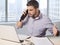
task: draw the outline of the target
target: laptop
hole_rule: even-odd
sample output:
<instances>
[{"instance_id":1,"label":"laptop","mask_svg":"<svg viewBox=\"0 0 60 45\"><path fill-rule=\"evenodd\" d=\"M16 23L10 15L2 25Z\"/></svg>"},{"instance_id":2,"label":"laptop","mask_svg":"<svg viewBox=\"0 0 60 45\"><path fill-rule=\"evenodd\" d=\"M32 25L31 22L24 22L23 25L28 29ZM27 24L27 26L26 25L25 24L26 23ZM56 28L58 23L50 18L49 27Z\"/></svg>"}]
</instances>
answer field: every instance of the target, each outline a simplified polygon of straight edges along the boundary
<instances>
[{"instance_id":1,"label":"laptop","mask_svg":"<svg viewBox=\"0 0 60 45\"><path fill-rule=\"evenodd\" d=\"M20 41L16 31L14 27L12 26L4 25L0 25L0 39L13 42L20 43Z\"/></svg>"}]
</instances>

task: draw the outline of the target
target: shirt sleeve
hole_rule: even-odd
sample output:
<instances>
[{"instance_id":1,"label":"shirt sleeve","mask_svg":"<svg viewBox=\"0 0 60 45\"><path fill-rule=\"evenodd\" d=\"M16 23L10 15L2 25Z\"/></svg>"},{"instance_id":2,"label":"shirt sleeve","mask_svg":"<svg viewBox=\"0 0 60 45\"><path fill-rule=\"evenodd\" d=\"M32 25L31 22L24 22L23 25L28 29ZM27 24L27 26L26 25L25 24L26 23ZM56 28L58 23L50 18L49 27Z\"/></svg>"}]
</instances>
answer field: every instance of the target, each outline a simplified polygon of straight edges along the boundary
<instances>
[{"instance_id":1,"label":"shirt sleeve","mask_svg":"<svg viewBox=\"0 0 60 45\"><path fill-rule=\"evenodd\" d=\"M49 18L49 17L46 16L45 19L45 27L49 32L53 34L53 28L54 24L52 22Z\"/></svg>"}]
</instances>

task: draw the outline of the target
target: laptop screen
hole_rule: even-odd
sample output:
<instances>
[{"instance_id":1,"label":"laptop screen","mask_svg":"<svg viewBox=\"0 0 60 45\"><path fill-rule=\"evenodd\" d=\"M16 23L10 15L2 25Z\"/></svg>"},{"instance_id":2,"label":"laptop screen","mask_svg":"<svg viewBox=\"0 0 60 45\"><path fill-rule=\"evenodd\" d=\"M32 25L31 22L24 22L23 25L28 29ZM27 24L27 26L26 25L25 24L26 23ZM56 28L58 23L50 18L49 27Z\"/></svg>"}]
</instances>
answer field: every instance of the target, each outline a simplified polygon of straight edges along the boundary
<instances>
[{"instance_id":1,"label":"laptop screen","mask_svg":"<svg viewBox=\"0 0 60 45\"><path fill-rule=\"evenodd\" d=\"M0 39L8 40L14 42L19 42L19 41L15 28L12 26L4 25L0 25Z\"/></svg>"}]
</instances>

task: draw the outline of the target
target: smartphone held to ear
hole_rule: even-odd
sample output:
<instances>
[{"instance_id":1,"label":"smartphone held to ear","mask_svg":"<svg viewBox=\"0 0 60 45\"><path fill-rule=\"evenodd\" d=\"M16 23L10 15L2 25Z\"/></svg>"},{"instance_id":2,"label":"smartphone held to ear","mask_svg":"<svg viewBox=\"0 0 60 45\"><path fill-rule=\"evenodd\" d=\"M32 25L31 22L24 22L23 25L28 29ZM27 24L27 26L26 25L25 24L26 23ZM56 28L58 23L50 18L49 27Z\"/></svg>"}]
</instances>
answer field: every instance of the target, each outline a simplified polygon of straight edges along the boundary
<instances>
[{"instance_id":1,"label":"smartphone held to ear","mask_svg":"<svg viewBox=\"0 0 60 45\"><path fill-rule=\"evenodd\" d=\"M22 15L20 21L24 20L28 13L28 10L25 10L27 11L23 14Z\"/></svg>"}]
</instances>

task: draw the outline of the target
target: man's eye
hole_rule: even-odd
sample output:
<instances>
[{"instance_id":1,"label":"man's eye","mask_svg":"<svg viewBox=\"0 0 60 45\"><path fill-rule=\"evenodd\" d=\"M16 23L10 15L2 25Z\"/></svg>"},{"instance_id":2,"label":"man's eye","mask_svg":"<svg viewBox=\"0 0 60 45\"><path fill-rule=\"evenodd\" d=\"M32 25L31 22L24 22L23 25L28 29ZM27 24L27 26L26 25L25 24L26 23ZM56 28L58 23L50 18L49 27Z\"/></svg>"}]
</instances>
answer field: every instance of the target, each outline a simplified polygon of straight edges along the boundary
<instances>
[{"instance_id":1,"label":"man's eye","mask_svg":"<svg viewBox=\"0 0 60 45\"><path fill-rule=\"evenodd\" d=\"M32 11L31 9L30 11Z\"/></svg>"},{"instance_id":2,"label":"man's eye","mask_svg":"<svg viewBox=\"0 0 60 45\"><path fill-rule=\"evenodd\" d=\"M31 12L33 9L30 9Z\"/></svg>"}]
</instances>

